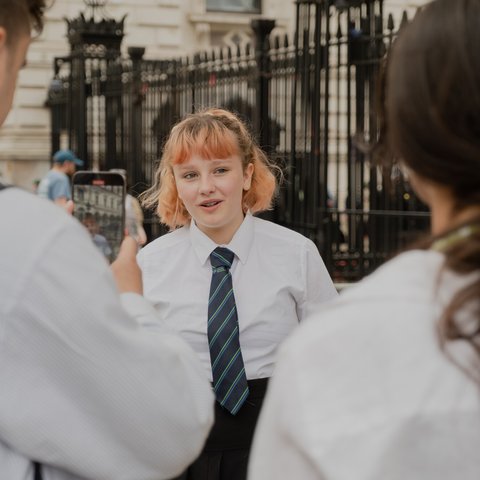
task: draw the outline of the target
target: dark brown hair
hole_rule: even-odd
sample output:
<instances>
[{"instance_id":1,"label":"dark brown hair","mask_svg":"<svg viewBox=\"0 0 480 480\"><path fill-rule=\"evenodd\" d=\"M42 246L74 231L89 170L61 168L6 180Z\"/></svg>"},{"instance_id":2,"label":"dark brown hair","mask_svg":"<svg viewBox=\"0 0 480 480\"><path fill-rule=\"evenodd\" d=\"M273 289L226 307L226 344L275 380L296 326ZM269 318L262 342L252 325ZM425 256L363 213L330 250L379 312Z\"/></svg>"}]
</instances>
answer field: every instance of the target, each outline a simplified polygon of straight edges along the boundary
<instances>
[{"instance_id":1,"label":"dark brown hair","mask_svg":"<svg viewBox=\"0 0 480 480\"><path fill-rule=\"evenodd\" d=\"M420 10L412 22L403 28L389 53L383 74L379 113L381 124L378 153L386 160L399 159L418 176L448 188L454 197L456 213L472 207L480 207L480 56L478 52L480 45L480 0L435 0ZM443 346L447 340L467 339L480 354L480 276L473 275L471 283L456 294L445 310L439 325ZM470 236L446 249L446 268L461 275L480 271L480 231L475 227ZM466 332L456 320L459 310L471 307L475 309L475 326ZM480 218L469 222L480 225Z\"/></svg>"},{"instance_id":2,"label":"dark brown hair","mask_svg":"<svg viewBox=\"0 0 480 480\"><path fill-rule=\"evenodd\" d=\"M18 35L23 33L27 34L33 32L37 34L41 33L43 26L43 17L46 6L46 0L0 0L0 25L6 29L7 33L7 41L9 45L17 39Z\"/></svg>"}]
</instances>

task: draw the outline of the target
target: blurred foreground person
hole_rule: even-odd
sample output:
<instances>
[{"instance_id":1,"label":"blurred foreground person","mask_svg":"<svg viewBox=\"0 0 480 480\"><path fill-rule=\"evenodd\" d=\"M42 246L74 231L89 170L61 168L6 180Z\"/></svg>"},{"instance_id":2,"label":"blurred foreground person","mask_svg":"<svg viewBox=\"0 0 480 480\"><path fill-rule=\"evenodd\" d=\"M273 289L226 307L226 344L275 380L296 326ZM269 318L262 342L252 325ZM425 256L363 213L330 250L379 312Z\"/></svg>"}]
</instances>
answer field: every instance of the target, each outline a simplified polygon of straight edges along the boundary
<instances>
[{"instance_id":1,"label":"blurred foreground person","mask_svg":"<svg viewBox=\"0 0 480 480\"><path fill-rule=\"evenodd\" d=\"M411 23L402 30L389 55L381 117L383 125L381 143L383 155L399 159L408 172L414 189L431 209L431 239L425 247L401 254L318 313L318 321L309 321L287 342L281 352L255 436L249 475L250 480L309 479L336 480L398 480L411 479L434 480L478 480L480 476L480 301L480 55L480 0L437 0L422 9Z\"/></svg>"},{"instance_id":2,"label":"blurred foreground person","mask_svg":"<svg viewBox=\"0 0 480 480\"><path fill-rule=\"evenodd\" d=\"M200 451L213 419L213 397L210 386L194 353L184 341L159 327L153 309L142 297L141 274L135 260L137 245L131 237L125 240L118 258L112 267L119 290L126 293L119 297L111 272L81 224L53 204L16 188L0 185L0 217L2 221L0 246L0 480L70 480L74 479L117 480L163 479L178 474ZM32 28L41 31L45 0L0 0L0 125L4 121L12 102L18 71L24 65Z\"/></svg>"}]
</instances>

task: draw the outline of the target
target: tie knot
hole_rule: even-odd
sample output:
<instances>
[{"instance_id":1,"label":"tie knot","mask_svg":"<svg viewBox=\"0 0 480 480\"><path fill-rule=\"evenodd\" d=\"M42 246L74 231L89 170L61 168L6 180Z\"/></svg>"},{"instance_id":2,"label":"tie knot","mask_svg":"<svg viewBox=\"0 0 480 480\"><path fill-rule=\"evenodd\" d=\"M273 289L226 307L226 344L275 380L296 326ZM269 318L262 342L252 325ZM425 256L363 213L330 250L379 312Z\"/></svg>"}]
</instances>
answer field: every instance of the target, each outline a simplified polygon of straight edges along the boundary
<instances>
[{"instance_id":1,"label":"tie knot","mask_svg":"<svg viewBox=\"0 0 480 480\"><path fill-rule=\"evenodd\" d=\"M234 253L230 250L226 248L221 247L217 247L210 255L210 259L212 267L215 268L223 267L228 270L232 265L234 257Z\"/></svg>"}]
</instances>

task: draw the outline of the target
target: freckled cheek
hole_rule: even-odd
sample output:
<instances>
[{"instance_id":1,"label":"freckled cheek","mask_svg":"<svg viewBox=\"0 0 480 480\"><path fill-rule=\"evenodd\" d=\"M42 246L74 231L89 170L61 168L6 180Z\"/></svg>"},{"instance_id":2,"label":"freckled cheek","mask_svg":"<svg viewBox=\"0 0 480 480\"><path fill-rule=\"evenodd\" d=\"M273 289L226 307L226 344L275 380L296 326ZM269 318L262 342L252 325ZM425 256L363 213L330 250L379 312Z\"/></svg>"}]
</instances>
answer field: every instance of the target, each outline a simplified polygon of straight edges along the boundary
<instances>
[{"instance_id":1,"label":"freckled cheek","mask_svg":"<svg viewBox=\"0 0 480 480\"><path fill-rule=\"evenodd\" d=\"M187 202L192 202L196 197L196 190L194 186L192 185L178 185L177 183L177 190L179 198L183 201L189 203Z\"/></svg>"}]
</instances>

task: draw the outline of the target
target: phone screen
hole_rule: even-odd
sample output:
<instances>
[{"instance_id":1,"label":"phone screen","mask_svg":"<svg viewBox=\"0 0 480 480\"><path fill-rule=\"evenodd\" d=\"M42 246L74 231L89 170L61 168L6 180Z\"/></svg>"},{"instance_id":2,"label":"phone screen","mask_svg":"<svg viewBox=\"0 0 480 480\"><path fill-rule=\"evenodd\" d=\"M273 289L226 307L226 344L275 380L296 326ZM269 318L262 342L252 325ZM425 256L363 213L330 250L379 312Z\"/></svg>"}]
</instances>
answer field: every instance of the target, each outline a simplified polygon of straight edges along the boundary
<instances>
[{"instance_id":1,"label":"phone screen","mask_svg":"<svg viewBox=\"0 0 480 480\"><path fill-rule=\"evenodd\" d=\"M108 172L77 172L73 178L73 187L74 215L86 228L90 234L94 243L101 253L111 262L117 257L121 243L124 237L125 197L125 182L122 175Z\"/></svg>"}]
</instances>

